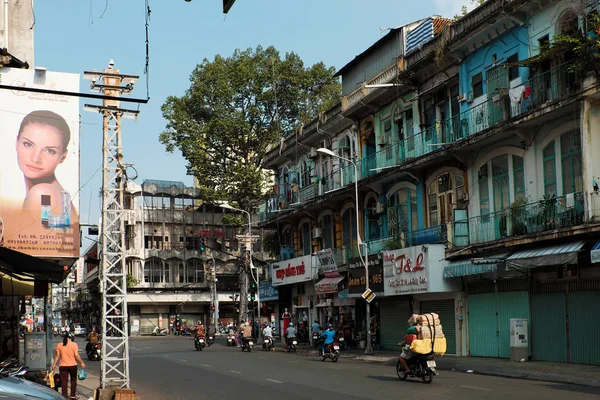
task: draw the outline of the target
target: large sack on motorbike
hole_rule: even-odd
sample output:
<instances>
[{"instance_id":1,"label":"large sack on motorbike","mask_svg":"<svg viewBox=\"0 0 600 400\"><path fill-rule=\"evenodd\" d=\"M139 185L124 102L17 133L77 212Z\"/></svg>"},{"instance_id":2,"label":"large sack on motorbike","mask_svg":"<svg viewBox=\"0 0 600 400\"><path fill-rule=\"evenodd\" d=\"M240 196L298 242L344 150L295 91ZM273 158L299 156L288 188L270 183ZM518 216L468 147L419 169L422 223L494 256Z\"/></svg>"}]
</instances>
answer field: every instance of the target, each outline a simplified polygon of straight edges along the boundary
<instances>
[{"instance_id":1,"label":"large sack on motorbike","mask_svg":"<svg viewBox=\"0 0 600 400\"><path fill-rule=\"evenodd\" d=\"M439 315L435 313L426 313L428 314L423 314L419 316L419 323L423 325L435 325L440 324Z\"/></svg>"},{"instance_id":2,"label":"large sack on motorbike","mask_svg":"<svg viewBox=\"0 0 600 400\"><path fill-rule=\"evenodd\" d=\"M442 325L438 324L434 326L423 326L421 327L418 339L430 339L435 336L435 339L440 338L444 338L445 336L442 329Z\"/></svg>"},{"instance_id":3,"label":"large sack on motorbike","mask_svg":"<svg viewBox=\"0 0 600 400\"><path fill-rule=\"evenodd\" d=\"M424 339L420 340L418 339L412 341L410 350L418 354L428 354L432 352L432 339ZM434 344L433 352L438 355L442 355L445 354L447 345L445 338L436 338Z\"/></svg>"},{"instance_id":4,"label":"large sack on motorbike","mask_svg":"<svg viewBox=\"0 0 600 400\"><path fill-rule=\"evenodd\" d=\"M406 334L404 340L405 344L410 345L411 345L414 340L417 340L417 335L415 334Z\"/></svg>"},{"instance_id":5,"label":"large sack on motorbike","mask_svg":"<svg viewBox=\"0 0 600 400\"><path fill-rule=\"evenodd\" d=\"M417 325L419 323L420 315L416 314L414 314L409 318L408 322L407 320L409 326Z\"/></svg>"}]
</instances>

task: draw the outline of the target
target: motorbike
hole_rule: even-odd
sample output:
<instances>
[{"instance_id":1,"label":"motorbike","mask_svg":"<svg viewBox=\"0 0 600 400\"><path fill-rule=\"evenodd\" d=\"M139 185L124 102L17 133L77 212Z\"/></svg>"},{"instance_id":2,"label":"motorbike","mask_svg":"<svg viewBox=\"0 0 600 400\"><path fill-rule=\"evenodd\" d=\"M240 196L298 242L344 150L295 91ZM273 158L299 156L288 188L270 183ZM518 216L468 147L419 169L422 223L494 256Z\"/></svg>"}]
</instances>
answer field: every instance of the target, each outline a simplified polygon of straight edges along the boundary
<instances>
[{"instance_id":1,"label":"motorbike","mask_svg":"<svg viewBox=\"0 0 600 400\"><path fill-rule=\"evenodd\" d=\"M319 340L320 336L317 332L313 332L312 335L312 342L315 348L318 348L318 344L317 344Z\"/></svg>"},{"instance_id":2,"label":"motorbike","mask_svg":"<svg viewBox=\"0 0 600 400\"><path fill-rule=\"evenodd\" d=\"M230 333L227 337L227 346L231 346L235 347L236 346L235 335L231 334Z\"/></svg>"},{"instance_id":3,"label":"motorbike","mask_svg":"<svg viewBox=\"0 0 600 400\"><path fill-rule=\"evenodd\" d=\"M297 337L293 337L289 339L289 345L287 351L290 352L294 352L294 354L297 350L297 346L298 342L296 338Z\"/></svg>"},{"instance_id":4,"label":"motorbike","mask_svg":"<svg viewBox=\"0 0 600 400\"><path fill-rule=\"evenodd\" d=\"M433 381L433 376L437 374L435 358L433 353L427 354L419 354L407 360L407 364L410 370L407 374L399 359L396 366L396 371L399 379L405 381L408 377L421 378L424 383L429 384Z\"/></svg>"},{"instance_id":5,"label":"motorbike","mask_svg":"<svg viewBox=\"0 0 600 400\"><path fill-rule=\"evenodd\" d=\"M101 360L101 343L99 342L95 344L88 344L86 347L86 352L88 360L93 361L97 361ZM86 341L88 341L87 338Z\"/></svg>"},{"instance_id":6,"label":"motorbike","mask_svg":"<svg viewBox=\"0 0 600 400\"><path fill-rule=\"evenodd\" d=\"M194 341L196 350L201 352L206 345L205 340L205 338L203 337L197 336Z\"/></svg>"},{"instance_id":7,"label":"motorbike","mask_svg":"<svg viewBox=\"0 0 600 400\"><path fill-rule=\"evenodd\" d=\"M329 358L330 359L335 363L338 361L340 353L339 352L340 348L340 344L337 340L332 343L333 344L327 345L326 345L324 353L321 349L320 351L320 355L321 361L324 361Z\"/></svg>"},{"instance_id":8,"label":"motorbike","mask_svg":"<svg viewBox=\"0 0 600 400\"><path fill-rule=\"evenodd\" d=\"M207 343L209 347L214 344L214 336L208 336L207 341Z\"/></svg>"},{"instance_id":9,"label":"motorbike","mask_svg":"<svg viewBox=\"0 0 600 400\"><path fill-rule=\"evenodd\" d=\"M166 336L167 334L167 329L163 328L160 328L157 326L156 325L152 333L150 334L153 336Z\"/></svg>"},{"instance_id":10,"label":"motorbike","mask_svg":"<svg viewBox=\"0 0 600 400\"><path fill-rule=\"evenodd\" d=\"M244 338L243 341L242 347L242 351L246 350L251 353L254 342L252 338Z\"/></svg>"},{"instance_id":11,"label":"motorbike","mask_svg":"<svg viewBox=\"0 0 600 400\"><path fill-rule=\"evenodd\" d=\"M273 340L272 338L267 336L268 337L264 337L263 346L263 351L270 351L274 350L274 345Z\"/></svg>"}]
</instances>

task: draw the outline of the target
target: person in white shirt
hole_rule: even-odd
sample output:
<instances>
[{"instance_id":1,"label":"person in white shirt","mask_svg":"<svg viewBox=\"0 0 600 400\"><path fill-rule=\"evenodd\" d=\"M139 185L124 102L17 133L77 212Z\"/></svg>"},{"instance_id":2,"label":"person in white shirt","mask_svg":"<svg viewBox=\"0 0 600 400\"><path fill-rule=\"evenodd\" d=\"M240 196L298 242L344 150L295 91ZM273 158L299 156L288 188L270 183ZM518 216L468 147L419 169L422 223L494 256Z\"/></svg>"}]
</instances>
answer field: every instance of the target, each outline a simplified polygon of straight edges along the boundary
<instances>
[{"instance_id":1,"label":"person in white shirt","mask_svg":"<svg viewBox=\"0 0 600 400\"><path fill-rule=\"evenodd\" d=\"M267 324L263 331L263 335L266 339L268 337L272 339L272 328Z\"/></svg>"}]
</instances>

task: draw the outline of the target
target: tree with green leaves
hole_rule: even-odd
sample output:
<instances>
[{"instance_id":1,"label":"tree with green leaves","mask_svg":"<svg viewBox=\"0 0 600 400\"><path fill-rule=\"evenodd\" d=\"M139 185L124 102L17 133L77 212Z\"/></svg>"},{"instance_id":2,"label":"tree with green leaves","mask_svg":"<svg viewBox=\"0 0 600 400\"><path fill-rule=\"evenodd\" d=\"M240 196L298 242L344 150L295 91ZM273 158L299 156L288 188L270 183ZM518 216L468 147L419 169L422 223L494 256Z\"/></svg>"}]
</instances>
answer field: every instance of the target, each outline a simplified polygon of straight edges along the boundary
<instances>
[{"instance_id":1,"label":"tree with green leaves","mask_svg":"<svg viewBox=\"0 0 600 400\"><path fill-rule=\"evenodd\" d=\"M170 96L162 106L162 112L167 122L166 130L159 137L169 153L179 149L188 163L188 173L196 177L199 186L208 201L230 201L247 210L251 210L253 204L266 190L269 183L269 176L262 166L268 146L277 143L281 137L292 132L298 126L304 124L339 101L341 94L341 84L333 76L335 69L319 62L307 68L298 55L292 52L283 56L273 47L263 48L259 45L256 49L236 50L228 59L218 55L211 61L206 59L194 69L190 77L191 85L182 97Z\"/></svg>"}]
</instances>

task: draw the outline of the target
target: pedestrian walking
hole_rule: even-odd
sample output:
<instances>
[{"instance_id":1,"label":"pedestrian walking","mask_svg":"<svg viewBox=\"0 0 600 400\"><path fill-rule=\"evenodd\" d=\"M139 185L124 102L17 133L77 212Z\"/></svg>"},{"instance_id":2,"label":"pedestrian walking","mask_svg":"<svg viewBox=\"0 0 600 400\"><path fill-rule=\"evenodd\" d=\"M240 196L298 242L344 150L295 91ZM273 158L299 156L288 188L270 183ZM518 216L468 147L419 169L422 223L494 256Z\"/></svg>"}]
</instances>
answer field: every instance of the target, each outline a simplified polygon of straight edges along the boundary
<instances>
[{"instance_id":1,"label":"pedestrian walking","mask_svg":"<svg viewBox=\"0 0 600 400\"><path fill-rule=\"evenodd\" d=\"M52 370L55 370L58 363L62 386L62 394L65 398L69 398L68 393L68 380L70 375L71 382L70 399L74 400L76 399L77 377L77 363L79 362L82 368L86 368L85 364L78 353L78 346L74 341L74 336L71 332L67 332L64 336L63 341L57 345L55 357L52 366Z\"/></svg>"}]
</instances>

